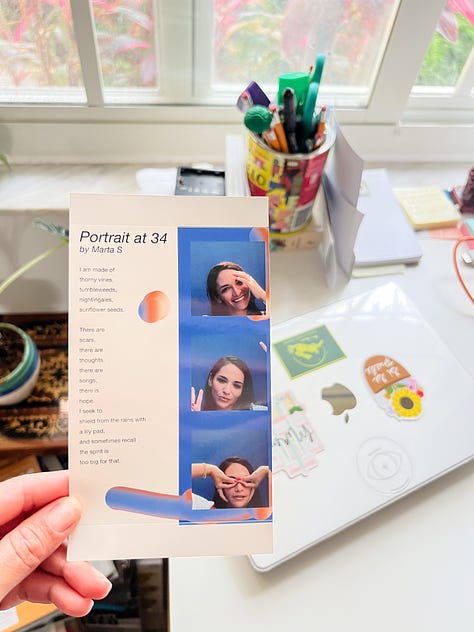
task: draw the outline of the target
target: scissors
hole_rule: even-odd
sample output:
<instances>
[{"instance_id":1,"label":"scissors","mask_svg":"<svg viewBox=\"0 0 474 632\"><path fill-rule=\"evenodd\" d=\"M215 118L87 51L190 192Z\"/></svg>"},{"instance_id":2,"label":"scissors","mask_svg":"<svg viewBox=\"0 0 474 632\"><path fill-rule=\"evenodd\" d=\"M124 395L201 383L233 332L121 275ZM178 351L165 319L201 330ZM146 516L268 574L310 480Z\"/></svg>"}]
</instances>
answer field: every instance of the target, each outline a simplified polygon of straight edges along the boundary
<instances>
[{"instance_id":1,"label":"scissors","mask_svg":"<svg viewBox=\"0 0 474 632\"><path fill-rule=\"evenodd\" d=\"M303 128L303 134L305 139L309 138L311 135L313 127L313 117L320 84L325 62L325 54L321 53L316 56L315 68L309 84L303 108L302 122Z\"/></svg>"}]
</instances>

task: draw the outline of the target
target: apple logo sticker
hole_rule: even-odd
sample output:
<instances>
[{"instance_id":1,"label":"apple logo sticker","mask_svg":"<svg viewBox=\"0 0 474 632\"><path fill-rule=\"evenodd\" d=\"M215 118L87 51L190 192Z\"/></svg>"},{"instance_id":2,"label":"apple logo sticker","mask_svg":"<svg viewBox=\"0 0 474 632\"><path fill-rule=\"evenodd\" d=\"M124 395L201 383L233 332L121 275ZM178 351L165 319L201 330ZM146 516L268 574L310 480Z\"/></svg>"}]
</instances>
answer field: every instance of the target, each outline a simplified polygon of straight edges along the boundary
<instances>
[{"instance_id":1,"label":"apple logo sticker","mask_svg":"<svg viewBox=\"0 0 474 632\"><path fill-rule=\"evenodd\" d=\"M333 415L340 415L346 411L352 409L356 406L357 402L356 398L350 389L339 383L334 383L333 385L322 389L321 393L322 399L328 402L331 406L333 410ZM349 416L346 412L344 419L347 424L349 420Z\"/></svg>"}]
</instances>

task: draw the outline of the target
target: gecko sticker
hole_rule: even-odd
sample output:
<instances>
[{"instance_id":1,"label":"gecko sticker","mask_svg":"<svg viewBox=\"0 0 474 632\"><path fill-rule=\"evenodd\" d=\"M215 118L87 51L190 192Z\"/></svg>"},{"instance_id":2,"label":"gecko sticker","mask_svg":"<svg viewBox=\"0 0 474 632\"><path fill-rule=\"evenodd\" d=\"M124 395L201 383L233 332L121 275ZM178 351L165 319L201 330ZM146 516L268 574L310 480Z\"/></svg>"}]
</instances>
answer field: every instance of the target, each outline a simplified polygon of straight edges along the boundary
<instances>
[{"instance_id":1,"label":"gecko sticker","mask_svg":"<svg viewBox=\"0 0 474 632\"><path fill-rule=\"evenodd\" d=\"M377 404L389 415L403 421L417 420L421 415L423 407L421 402L424 395L423 389L404 367L389 356L377 355L367 359L364 364L364 376Z\"/></svg>"}]
</instances>

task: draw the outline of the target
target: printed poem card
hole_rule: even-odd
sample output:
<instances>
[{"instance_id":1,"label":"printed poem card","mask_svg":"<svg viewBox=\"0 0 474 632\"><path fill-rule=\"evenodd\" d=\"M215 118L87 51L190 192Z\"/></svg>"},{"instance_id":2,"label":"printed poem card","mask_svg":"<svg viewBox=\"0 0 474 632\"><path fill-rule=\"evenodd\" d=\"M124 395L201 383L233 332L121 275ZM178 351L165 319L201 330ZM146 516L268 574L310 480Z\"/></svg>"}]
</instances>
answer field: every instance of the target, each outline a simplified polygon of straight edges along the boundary
<instances>
[{"instance_id":1,"label":"printed poem card","mask_svg":"<svg viewBox=\"0 0 474 632\"><path fill-rule=\"evenodd\" d=\"M267 198L255 198L122 195L76 195L71 196L70 220L69 377L69 449L70 491L84 502L83 518L68 542L69 560L119 559L203 555L236 555L272 552L270 345Z\"/></svg>"}]
</instances>

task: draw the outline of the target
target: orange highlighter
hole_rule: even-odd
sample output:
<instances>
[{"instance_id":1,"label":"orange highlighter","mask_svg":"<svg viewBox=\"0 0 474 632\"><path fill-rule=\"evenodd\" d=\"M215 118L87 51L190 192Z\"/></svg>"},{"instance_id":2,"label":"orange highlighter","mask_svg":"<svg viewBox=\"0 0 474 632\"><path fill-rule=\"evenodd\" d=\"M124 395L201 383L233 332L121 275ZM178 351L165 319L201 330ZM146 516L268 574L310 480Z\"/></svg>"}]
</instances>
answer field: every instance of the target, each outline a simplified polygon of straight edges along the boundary
<instances>
[{"instance_id":1,"label":"orange highlighter","mask_svg":"<svg viewBox=\"0 0 474 632\"><path fill-rule=\"evenodd\" d=\"M282 151L281 146L274 127L273 116L270 128L262 133L263 138L269 147L276 151L280 152Z\"/></svg>"},{"instance_id":2,"label":"orange highlighter","mask_svg":"<svg viewBox=\"0 0 474 632\"><path fill-rule=\"evenodd\" d=\"M272 111L273 115L272 123L271 128L275 135L279 145L279 149L275 150L285 153L288 153L288 145L285 132L278 113L277 107L275 104L271 104L267 107Z\"/></svg>"}]
</instances>

